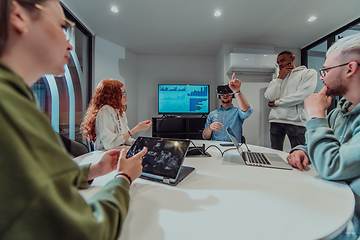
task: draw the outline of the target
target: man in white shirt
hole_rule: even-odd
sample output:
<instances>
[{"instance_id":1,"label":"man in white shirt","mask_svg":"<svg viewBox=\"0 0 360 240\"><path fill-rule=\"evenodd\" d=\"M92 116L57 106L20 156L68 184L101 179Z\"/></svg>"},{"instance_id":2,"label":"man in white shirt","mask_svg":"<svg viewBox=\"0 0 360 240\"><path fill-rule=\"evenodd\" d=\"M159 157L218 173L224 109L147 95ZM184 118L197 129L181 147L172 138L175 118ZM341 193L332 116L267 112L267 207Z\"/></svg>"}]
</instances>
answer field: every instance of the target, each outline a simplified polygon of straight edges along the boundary
<instances>
[{"instance_id":1,"label":"man in white shirt","mask_svg":"<svg viewBox=\"0 0 360 240\"><path fill-rule=\"evenodd\" d=\"M304 99L310 96L315 90L317 83L317 72L312 69L308 69L304 66L295 67L294 63L295 59L295 55L290 51L282 51L277 58L277 64L280 70L277 78L272 80L264 94L265 98L269 101L268 106L272 108L269 115L271 148L283 151L285 135L289 137L291 148L296 146L305 144L305 135L306 129L304 123L306 120L304 109Z\"/></svg>"}]
</instances>

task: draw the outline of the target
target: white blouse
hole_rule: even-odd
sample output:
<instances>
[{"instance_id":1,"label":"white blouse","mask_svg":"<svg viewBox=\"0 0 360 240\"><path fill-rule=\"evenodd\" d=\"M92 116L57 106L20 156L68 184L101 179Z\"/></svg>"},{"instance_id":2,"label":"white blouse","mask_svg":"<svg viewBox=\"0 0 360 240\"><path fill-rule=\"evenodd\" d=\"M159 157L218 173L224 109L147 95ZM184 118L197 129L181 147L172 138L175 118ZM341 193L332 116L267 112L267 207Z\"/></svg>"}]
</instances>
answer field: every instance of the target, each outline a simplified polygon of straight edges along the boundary
<instances>
[{"instance_id":1,"label":"white blouse","mask_svg":"<svg viewBox=\"0 0 360 240\"><path fill-rule=\"evenodd\" d=\"M95 147L94 145L95 150L99 150L106 149L104 150L115 149L119 149L122 145L126 144L127 145L131 145L134 139L130 137L130 138L125 141L123 134L127 133L130 129L129 130L127 119L124 111L122 118L119 113L119 110L115 110L115 109L108 105L104 105L99 111L96 120L96 136Z\"/></svg>"}]
</instances>

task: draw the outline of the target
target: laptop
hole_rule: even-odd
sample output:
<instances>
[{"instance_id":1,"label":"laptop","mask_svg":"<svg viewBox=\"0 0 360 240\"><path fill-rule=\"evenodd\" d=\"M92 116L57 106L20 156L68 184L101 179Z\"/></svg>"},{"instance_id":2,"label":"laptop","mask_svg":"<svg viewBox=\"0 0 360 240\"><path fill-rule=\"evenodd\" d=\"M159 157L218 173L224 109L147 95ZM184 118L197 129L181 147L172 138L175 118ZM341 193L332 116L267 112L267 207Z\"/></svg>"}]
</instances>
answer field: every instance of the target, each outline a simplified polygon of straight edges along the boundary
<instances>
[{"instance_id":1,"label":"laptop","mask_svg":"<svg viewBox=\"0 0 360 240\"><path fill-rule=\"evenodd\" d=\"M233 132L229 126L226 130L231 140L234 144L237 150L242 157L246 165L251 166L264 167L280 169L292 170L292 167L281 158L278 154L267 153L249 152L251 151L245 152L243 151L238 142Z\"/></svg>"},{"instance_id":2,"label":"laptop","mask_svg":"<svg viewBox=\"0 0 360 240\"><path fill-rule=\"evenodd\" d=\"M139 136L127 152L127 157L132 157L143 149L144 145L149 149L143 158L143 171L140 178L158 182L175 186L191 173L196 168L184 166L182 165L190 144L190 140L149 137L145 137Z\"/></svg>"}]
</instances>

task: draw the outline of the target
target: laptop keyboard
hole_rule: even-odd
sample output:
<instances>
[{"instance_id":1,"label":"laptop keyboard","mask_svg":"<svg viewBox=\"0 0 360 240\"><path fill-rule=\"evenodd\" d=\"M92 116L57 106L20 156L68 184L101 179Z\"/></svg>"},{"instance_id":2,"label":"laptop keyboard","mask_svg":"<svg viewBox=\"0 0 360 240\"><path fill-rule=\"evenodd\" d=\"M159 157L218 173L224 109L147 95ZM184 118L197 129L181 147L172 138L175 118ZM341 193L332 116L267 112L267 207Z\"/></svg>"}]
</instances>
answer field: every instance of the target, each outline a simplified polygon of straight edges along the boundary
<instances>
[{"instance_id":1,"label":"laptop keyboard","mask_svg":"<svg viewBox=\"0 0 360 240\"><path fill-rule=\"evenodd\" d=\"M261 164L267 165L271 165L269 161L267 159L263 153L249 152L247 152L246 155L248 156L248 160L250 163Z\"/></svg>"}]
</instances>

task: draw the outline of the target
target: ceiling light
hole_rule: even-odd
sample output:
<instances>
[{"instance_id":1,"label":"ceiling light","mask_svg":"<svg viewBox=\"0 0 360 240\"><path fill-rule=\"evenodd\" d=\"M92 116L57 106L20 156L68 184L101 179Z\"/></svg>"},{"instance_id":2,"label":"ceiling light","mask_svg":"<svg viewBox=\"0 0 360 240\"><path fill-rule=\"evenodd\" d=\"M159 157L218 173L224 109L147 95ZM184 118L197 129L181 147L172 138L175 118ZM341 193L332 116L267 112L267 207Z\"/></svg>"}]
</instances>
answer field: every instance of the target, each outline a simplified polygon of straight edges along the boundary
<instances>
[{"instance_id":1,"label":"ceiling light","mask_svg":"<svg viewBox=\"0 0 360 240\"><path fill-rule=\"evenodd\" d=\"M308 21L311 22L317 19L315 18L317 17L313 16L309 18Z\"/></svg>"},{"instance_id":2,"label":"ceiling light","mask_svg":"<svg viewBox=\"0 0 360 240\"><path fill-rule=\"evenodd\" d=\"M114 6L111 8L111 10L112 12L117 13L118 12L118 8Z\"/></svg>"},{"instance_id":3,"label":"ceiling light","mask_svg":"<svg viewBox=\"0 0 360 240\"><path fill-rule=\"evenodd\" d=\"M220 11L216 11L214 14L214 16L218 17L219 15L220 17L221 13Z\"/></svg>"}]
</instances>

